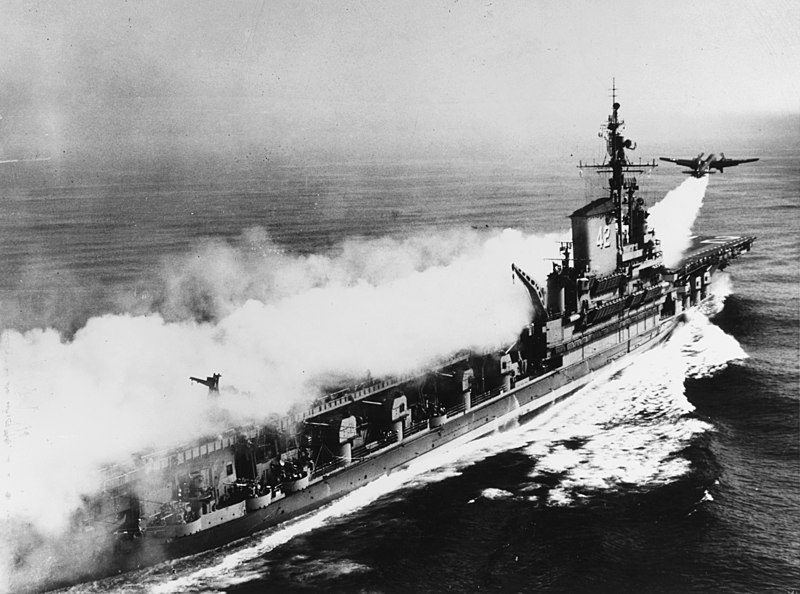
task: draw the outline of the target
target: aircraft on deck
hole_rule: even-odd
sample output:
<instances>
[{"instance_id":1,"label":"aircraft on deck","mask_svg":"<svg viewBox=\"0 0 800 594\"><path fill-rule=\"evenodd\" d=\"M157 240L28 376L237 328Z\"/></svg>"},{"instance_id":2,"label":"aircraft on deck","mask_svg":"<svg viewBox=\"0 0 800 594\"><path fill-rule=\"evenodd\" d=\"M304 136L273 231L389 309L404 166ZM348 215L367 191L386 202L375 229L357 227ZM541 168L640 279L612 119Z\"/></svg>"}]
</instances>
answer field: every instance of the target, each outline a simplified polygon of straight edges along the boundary
<instances>
[{"instance_id":1,"label":"aircraft on deck","mask_svg":"<svg viewBox=\"0 0 800 594\"><path fill-rule=\"evenodd\" d=\"M711 169L716 169L722 172L727 167L732 167L744 163L758 161L758 158L736 159L729 159L721 152L719 158L713 153L704 158L704 153L701 153L693 159L676 159L665 157L660 157L660 160L675 163L682 166L691 168L691 170L684 172L698 178L702 177L707 174L714 173Z\"/></svg>"}]
</instances>

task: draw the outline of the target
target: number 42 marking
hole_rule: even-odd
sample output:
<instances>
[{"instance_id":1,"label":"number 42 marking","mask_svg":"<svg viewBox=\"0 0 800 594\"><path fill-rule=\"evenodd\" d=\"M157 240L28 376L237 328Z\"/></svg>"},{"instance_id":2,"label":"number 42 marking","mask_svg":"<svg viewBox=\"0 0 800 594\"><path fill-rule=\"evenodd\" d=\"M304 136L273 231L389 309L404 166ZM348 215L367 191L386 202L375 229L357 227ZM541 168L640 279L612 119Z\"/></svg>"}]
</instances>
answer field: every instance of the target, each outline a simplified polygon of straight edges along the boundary
<instances>
[{"instance_id":1,"label":"number 42 marking","mask_svg":"<svg viewBox=\"0 0 800 594\"><path fill-rule=\"evenodd\" d=\"M608 225L603 226L599 227L598 232L596 244L598 248L602 249L611 247L610 238L610 229Z\"/></svg>"}]
</instances>

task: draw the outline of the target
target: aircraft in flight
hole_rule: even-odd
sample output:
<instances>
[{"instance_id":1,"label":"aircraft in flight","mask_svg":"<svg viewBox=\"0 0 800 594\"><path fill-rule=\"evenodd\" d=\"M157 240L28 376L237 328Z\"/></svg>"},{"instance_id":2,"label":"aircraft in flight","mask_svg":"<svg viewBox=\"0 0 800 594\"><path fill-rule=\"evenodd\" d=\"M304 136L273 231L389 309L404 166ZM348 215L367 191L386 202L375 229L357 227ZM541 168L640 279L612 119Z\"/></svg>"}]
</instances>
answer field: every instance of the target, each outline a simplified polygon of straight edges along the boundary
<instances>
[{"instance_id":1,"label":"aircraft in flight","mask_svg":"<svg viewBox=\"0 0 800 594\"><path fill-rule=\"evenodd\" d=\"M736 159L727 159L722 152L719 157L712 153L705 157L703 152L693 159L676 159L665 157L660 157L660 160L674 163L692 169L685 172L695 177L700 178L707 174L714 173L711 169L716 169L722 172L727 167L732 167L744 163L758 161L758 158Z\"/></svg>"}]
</instances>

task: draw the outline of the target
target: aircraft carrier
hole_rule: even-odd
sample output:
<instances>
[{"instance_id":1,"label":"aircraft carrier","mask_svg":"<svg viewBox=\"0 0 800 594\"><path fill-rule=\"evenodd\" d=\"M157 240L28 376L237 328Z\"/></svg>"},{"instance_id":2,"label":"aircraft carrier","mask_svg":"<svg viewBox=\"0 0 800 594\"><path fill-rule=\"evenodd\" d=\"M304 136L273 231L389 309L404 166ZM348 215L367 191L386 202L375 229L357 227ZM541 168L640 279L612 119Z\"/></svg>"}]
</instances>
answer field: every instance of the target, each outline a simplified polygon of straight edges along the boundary
<instances>
[{"instance_id":1,"label":"aircraft carrier","mask_svg":"<svg viewBox=\"0 0 800 594\"><path fill-rule=\"evenodd\" d=\"M664 266L660 242L647 222L648 214L635 177L656 163L632 163L626 154L634 144L622 136L618 102L614 94L612 111L603 127L608 155L601 165L580 165L601 173L608 182L602 194L571 214L572 241L561 244L561 258L554 263L544 287L510 261L511 269L530 295L533 314L516 341L500 351L488 353L463 352L420 375L381 378L327 392L308 406L253 426L241 427L169 451L144 454L131 468L106 468L103 492L87 500L82 530L92 532L93 574L124 571L207 550L249 535L319 507L445 445L476 439L516 420L526 422L575 394L613 361L647 349L667 338L688 310L707 300L713 274L751 247L755 237L698 237L677 266ZM206 378L191 378L218 391L219 374Z\"/></svg>"}]
</instances>

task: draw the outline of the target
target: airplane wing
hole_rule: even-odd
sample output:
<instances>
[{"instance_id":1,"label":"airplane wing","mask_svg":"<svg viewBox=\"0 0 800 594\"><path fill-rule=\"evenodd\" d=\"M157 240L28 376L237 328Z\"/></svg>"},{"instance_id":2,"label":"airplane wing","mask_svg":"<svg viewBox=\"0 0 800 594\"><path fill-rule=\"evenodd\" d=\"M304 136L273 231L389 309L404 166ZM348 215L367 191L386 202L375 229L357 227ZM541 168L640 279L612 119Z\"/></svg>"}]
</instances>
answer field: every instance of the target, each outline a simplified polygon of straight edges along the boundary
<instances>
[{"instance_id":1,"label":"airplane wing","mask_svg":"<svg viewBox=\"0 0 800 594\"><path fill-rule=\"evenodd\" d=\"M723 158L718 160L715 164L715 166L732 167L744 163L754 162L759 160L758 158L738 159L733 159Z\"/></svg>"},{"instance_id":2,"label":"airplane wing","mask_svg":"<svg viewBox=\"0 0 800 594\"><path fill-rule=\"evenodd\" d=\"M695 159L675 159L663 157L658 158L663 161L675 163L681 166L693 168L695 165Z\"/></svg>"}]
</instances>

